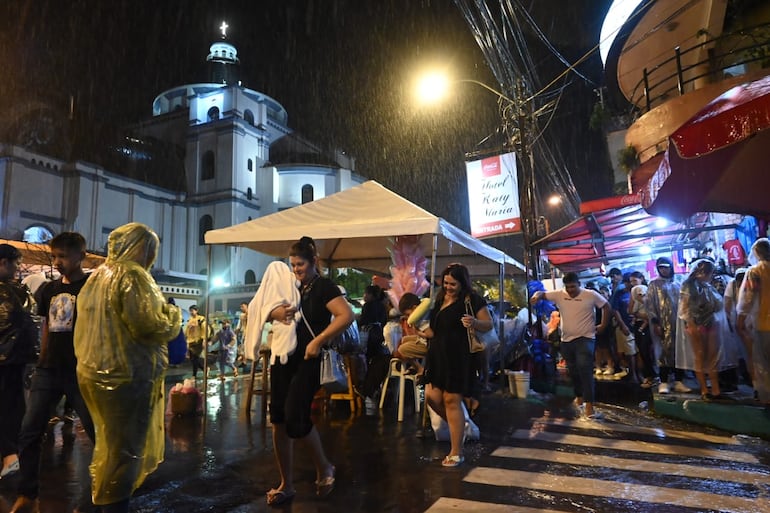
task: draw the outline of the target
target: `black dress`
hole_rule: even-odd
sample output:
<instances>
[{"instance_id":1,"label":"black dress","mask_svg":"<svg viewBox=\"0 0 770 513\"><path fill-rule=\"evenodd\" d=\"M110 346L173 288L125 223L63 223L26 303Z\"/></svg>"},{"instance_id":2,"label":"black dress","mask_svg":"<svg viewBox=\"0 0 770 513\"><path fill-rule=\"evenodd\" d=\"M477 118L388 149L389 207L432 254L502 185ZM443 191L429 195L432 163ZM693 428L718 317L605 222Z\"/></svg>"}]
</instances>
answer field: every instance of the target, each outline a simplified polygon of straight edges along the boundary
<instances>
[{"instance_id":1,"label":"black dress","mask_svg":"<svg viewBox=\"0 0 770 513\"><path fill-rule=\"evenodd\" d=\"M442 310L438 303L431 312L430 325L434 335L430 341L426 361L426 382L437 388L450 393L458 393L468 397L472 392L475 369L469 349L467 330L463 325L461 319L466 312L464 298L456 301ZM472 310L474 314L486 305L485 299L472 292L471 297Z\"/></svg>"}]
</instances>

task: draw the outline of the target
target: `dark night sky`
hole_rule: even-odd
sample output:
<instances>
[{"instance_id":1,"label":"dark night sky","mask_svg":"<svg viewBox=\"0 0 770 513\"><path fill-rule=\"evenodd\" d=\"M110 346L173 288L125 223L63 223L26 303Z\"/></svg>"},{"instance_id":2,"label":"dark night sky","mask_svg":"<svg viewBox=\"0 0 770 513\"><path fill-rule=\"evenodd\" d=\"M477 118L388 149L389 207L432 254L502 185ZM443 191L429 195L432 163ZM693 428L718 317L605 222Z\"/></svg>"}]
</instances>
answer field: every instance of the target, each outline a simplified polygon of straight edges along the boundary
<instances>
[{"instance_id":1,"label":"dark night sky","mask_svg":"<svg viewBox=\"0 0 770 513\"><path fill-rule=\"evenodd\" d=\"M496 98L476 86L460 86L449 103L434 111L423 111L410 103L409 80L422 64L439 61L448 63L458 76L495 84L466 23L451 0L186 0L4 0L0 7L0 120L7 124L25 103L46 102L67 115L70 94L76 98L75 144L73 158L98 162L99 148L114 142L120 127L150 116L152 99L161 91L181 84L206 81L205 57L223 19L230 25L228 34L239 50L244 85L272 96L288 110L290 127L321 144L343 149L357 157L357 170L466 230L468 226L463 156L498 127ZM606 176L609 165L600 133L588 130L588 120L594 101L593 86L576 77L550 126L583 200L609 194L610 188L595 187L596 176ZM523 0L554 45L572 62L597 43L599 27L609 0ZM542 78L547 82L564 68L533 41L532 50ZM596 55L580 68L594 81L601 83L601 63Z\"/></svg>"}]
</instances>

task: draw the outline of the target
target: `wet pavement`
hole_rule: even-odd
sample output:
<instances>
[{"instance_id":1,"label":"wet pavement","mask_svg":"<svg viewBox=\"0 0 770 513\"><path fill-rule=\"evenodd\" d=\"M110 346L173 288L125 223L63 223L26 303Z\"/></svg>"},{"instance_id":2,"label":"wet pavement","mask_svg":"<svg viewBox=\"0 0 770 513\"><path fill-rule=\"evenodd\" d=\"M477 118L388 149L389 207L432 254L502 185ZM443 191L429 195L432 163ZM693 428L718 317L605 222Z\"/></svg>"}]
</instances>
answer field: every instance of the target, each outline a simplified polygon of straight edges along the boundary
<instances>
[{"instance_id":1,"label":"wet pavement","mask_svg":"<svg viewBox=\"0 0 770 513\"><path fill-rule=\"evenodd\" d=\"M316 420L327 453L337 468L337 487L328 499L320 500L314 497L315 470L300 445L296 451L295 500L279 508L269 508L265 502L265 491L278 484L269 426L262 425L260 399L254 398L250 415L246 415L245 400L249 376L209 381L205 415L167 418L166 460L134 495L132 512L206 512L239 513L273 511L308 512L410 512L487 511L491 512L580 511L605 512L770 511L770 444L757 438L737 436L675 420L655 417L632 404L622 405L599 404L604 421L579 421L569 398L535 393L526 400L512 398L506 389L484 396L476 419L481 431L481 441L466 443L466 464L456 469L443 469L440 464L449 444L418 436L421 418L408 409L404 422L397 423L395 404L351 415L347 401L333 401L325 411L321 402L317 402ZM45 445L40 504L41 513L71 512L86 477L91 445L78 425L58 424L52 430ZM0 481L0 513L7 511L14 498L14 478ZM181 381L181 371L175 369L166 384Z\"/></svg>"}]
</instances>

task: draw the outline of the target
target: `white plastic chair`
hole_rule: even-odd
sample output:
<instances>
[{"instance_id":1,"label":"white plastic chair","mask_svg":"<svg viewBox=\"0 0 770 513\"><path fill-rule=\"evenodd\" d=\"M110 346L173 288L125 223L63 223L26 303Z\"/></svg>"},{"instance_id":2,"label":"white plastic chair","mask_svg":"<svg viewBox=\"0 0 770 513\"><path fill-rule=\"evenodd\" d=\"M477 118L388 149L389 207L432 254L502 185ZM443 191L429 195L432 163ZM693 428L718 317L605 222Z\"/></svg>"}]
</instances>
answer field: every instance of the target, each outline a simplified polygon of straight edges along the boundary
<instances>
[{"instance_id":1,"label":"white plastic chair","mask_svg":"<svg viewBox=\"0 0 770 513\"><path fill-rule=\"evenodd\" d=\"M393 357L390 361L390 366L388 374L383 383L380 398L379 409L383 409L384 402L388 387L391 378L399 378L398 401L398 422L402 422L404 417L404 398L406 381L410 381L412 386L415 409L415 413L420 412L419 395L417 384L416 375L412 374L405 374L406 367L402 361Z\"/></svg>"}]
</instances>

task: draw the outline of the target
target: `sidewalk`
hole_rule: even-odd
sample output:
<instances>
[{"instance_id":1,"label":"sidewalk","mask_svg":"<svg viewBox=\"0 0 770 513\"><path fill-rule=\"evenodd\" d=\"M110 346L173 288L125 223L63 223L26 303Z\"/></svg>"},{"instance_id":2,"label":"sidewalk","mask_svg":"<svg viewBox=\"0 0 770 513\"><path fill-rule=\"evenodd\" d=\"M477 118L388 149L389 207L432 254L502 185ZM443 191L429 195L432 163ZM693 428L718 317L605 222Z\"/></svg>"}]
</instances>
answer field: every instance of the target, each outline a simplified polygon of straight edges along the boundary
<instances>
[{"instance_id":1,"label":"sidewalk","mask_svg":"<svg viewBox=\"0 0 770 513\"><path fill-rule=\"evenodd\" d=\"M753 390L741 384L738 391L727 394L731 399L722 401L706 401L699 396L697 383L691 379L684 382L695 392L686 394L672 392L668 394L658 394L656 387L645 389L625 379L616 381L606 380L596 380L595 385L597 402L634 408L644 409L641 405L645 404L650 411L659 416L681 420L702 426L717 428L731 433L755 436L770 440L770 412L753 400ZM572 397L571 383L565 372L557 373L556 394L565 397ZM534 382L533 389L540 391L547 391L546 384Z\"/></svg>"}]
</instances>

